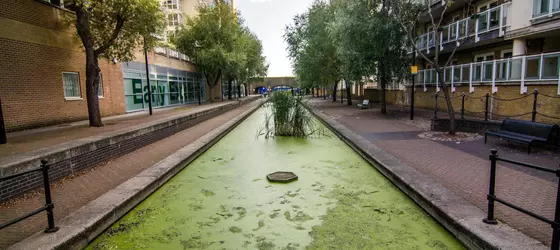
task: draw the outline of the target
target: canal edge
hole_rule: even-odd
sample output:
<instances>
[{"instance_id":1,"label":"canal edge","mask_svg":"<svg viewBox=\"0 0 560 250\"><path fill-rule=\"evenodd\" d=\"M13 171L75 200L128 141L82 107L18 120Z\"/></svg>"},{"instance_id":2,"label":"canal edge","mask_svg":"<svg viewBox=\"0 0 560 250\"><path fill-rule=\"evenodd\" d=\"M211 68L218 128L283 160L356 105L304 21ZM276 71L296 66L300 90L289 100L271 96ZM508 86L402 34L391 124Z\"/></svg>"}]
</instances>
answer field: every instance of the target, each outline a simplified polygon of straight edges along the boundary
<instances>
[{"instance_id":1,"label":"canal edge","mask_svg":"<svg viewBox=\"0 0 560 250\"><path fill-rule=\"evenodd\" d=\"M548 249L544 244L515 229L504 223L500 223L498 226L485 224L482 220L486 214L480 209L457 195L426 175L406 164L340 123L331 118L311 105L305 105L308 110L343 141L380 172L440 224L456 237L459 242L469 249Z\"/></svg>"},{"instance_id":2,"label":"canal edge","mask_svg":"<svg viewBox=\"0 0 560 250\"><path fill-rule=\"evenodd\" d=\"M179 150L147 169L118 186L97 198L61 220L57 225L61 229L55 233L50 233L39 232L9 247L8 249L82 249L118 220L186 167L235 128L256 111L265 103L263 99L255 99L259 103L227 122ZM251 105L251 102L245 104Z\"/></svg>"}]
</instances>

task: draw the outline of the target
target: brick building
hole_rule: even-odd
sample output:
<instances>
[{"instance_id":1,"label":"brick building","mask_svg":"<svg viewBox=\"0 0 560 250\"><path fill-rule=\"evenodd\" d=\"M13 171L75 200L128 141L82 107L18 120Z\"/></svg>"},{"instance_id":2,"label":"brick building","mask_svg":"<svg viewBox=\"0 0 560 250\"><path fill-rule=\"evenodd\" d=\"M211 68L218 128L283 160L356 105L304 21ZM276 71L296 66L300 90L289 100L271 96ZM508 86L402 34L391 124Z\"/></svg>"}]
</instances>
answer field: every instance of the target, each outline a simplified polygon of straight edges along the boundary
<instances>
[{"instance_id":1,"label":"brick building","mask_svg":"<svg viewBox=\"0 0 560 250\"><path fill-rule=\"evenodd\" d=\"M74 28L63 25L64 16L73 15L71 11L65 9L62 0L1 0L0 5L0 94L6 131L13 131L88 119L85 92L85 55ZM161 107L198 102L199 92L203 102L209 99L204 80L186 56L170 48L155 48L148 55L153 107ZM147 86L145 60L142 51L137 51L135 60L131 62L112 62L100 59L101 75L101 85L99 91L99 103L102 116L111 116L139 110L147 109ZM168 22L168 31L173 30L189 15L196 15L194 6L200 2L197 0L165 0L161 2ZM214 96L220 96L221 87L218 87ZM177 16L182 19L176 21Z\"/></svg>"},{"instance_id":2,"label":"brick building","mask_svg":"<svg viewBox=\"0 0 560 250\"><path fill-rule=\"evenodd\" d=\"M537 121L556 123L560 121L550 117L560 117L560 33L560 0L459 0L452 3L444 14L440 31L434 31L429 15L425 13L420 19L420 23L417 27L416 47L429 57L433 58L435 50L440 49L440 64L447 61L456 47L456 52L450 60L451 65L444 70L444 79L454 95L453 104L457 111L461 106L461 93L467 94L466 109L475 112L484 111L485 100L478 98L488 93L490 97L489 106L491 113L500 114L492 118L501 119L506 116L514 116L530 120L532 115L520 115L531 111L533 104L532 92L537 88L540 94L537 103L538 112ZM415 105L419 107L433 108L435 104L434 94L440 91L439 79L432 65L418 56L416 62L420 70L416 77ZM430 6L437 21L448 2L443 0L432 0ZM409 103L410 83L408 83L403 103ZM441 109L446 108L442 97L438 103ZM441 45L436 48L436 41Z\"/></svg>"}]
</instances>

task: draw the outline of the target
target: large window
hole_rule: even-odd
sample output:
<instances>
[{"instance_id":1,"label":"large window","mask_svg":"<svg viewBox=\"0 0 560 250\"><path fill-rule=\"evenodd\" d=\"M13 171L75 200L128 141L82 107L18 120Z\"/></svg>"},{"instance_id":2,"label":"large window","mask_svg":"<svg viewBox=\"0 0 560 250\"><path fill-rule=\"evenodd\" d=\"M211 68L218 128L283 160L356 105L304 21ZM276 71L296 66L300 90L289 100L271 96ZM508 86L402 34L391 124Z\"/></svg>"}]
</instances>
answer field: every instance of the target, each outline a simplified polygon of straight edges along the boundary
<instances>
[{"instance_id":1,"label":"large window","mask_svg":"<svg viewBox=\"0 0 560 250\"><path fill-rule=\"evenodd\" d=\"M163 6L164 7L168 9L179 9L179 0L163 0L162 4Z\"/></svg>"},{"instance_id":2,"label":"large window","mask_svg":"<svg viewBox=\"0 0 560 250\"><path fill-rule=\"evenodd\" d=\"M181 20L182 18L181 14L175 13L171 13L169 14L168 15L168 26L177 26L181 24Z\"/></svg>"},{"instance_id":3,"label":"large window","mask_svg":"<svg viewBox=\"0 0 560 250\"><path fill-rule=\"evenodd\" d=\"M62 75L63 80L64 96L67 99L77 99L81 98L79 75L77 72L63 72Z\"/></svg>"},{"instance_id":4,"label":"large window","mask_svg":"<svg viewBox=\"0 0 560 250\"><path fill-rule=\"evenodd\" d=\"M533 0L533 17L537 17L551 13L560 11L560 0Z\"/></svg>"}]
</instances>

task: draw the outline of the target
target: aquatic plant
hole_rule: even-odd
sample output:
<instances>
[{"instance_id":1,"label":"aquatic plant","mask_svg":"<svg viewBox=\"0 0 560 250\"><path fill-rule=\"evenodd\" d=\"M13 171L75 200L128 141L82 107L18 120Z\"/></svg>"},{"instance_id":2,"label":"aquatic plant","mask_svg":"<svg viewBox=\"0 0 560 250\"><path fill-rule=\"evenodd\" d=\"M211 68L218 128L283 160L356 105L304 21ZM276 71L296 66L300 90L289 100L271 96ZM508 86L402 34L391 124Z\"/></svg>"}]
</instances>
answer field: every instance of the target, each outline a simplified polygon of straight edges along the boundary
<instances>
[{"instance_id":1,"label":"aquatic plant","mask_svg":"<svg viewBox=\"0 0 560 250\"><path fill-rule=\"evenodd\" d=\"M267 138L275 136L289 136L303 138L308 137L318 132L318 130L313 117L305 107L306 100L299 96L292 96L290 92L274 92L268 99L265 108L266 108L264 126L259 130L259 135L263 135Z\"/></svg>"}]
</instances>

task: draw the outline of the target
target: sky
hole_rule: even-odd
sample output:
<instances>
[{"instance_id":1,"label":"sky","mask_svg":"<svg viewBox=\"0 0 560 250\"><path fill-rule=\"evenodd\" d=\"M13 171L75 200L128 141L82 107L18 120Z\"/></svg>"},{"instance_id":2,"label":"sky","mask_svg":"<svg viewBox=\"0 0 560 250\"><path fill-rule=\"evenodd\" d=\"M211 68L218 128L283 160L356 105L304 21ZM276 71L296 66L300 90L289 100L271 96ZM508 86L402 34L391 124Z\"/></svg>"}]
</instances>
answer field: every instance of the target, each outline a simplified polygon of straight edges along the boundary
<instances>
[{"instance_id":1,"label":"sky","mask_svg":"<svg viewBox=\"0 0 560 250\"><path fill-rule=\"evenodd\" d=\"M284 29L286 25L290 23L295 15L305 12L307 8L311 5L313 0L237 0L236 4L238 9L245 20L248 26L258 37L262 41L264 53L270 66L268 72L268 76L293 76L291 64L286 49L286 44L283 39Z\"/></svg>"}]
</instances>

